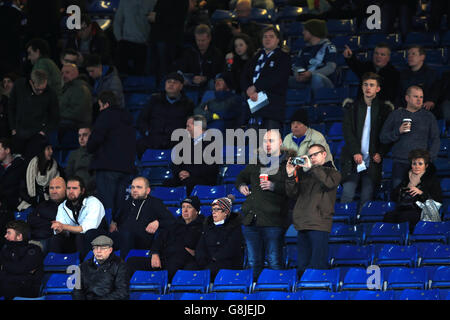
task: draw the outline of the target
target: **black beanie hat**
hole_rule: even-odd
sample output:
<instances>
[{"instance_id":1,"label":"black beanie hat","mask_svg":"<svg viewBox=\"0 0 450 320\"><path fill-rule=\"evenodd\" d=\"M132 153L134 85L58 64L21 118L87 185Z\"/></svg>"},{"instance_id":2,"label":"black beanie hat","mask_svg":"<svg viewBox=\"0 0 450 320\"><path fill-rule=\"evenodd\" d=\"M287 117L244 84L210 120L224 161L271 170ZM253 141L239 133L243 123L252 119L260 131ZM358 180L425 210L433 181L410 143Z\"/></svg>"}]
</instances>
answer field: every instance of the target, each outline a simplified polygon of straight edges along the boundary
<instances>
[{"instance_id":1,"label":"black beanie hat","mask_svg":"<svg viewBox=\"0 0 450 320\"><path fill-rule=\"evenodd\" d=\"M309 126L308 114L307 110L304 109L300 109L296 111L291 118L291 123L295 121L297 121L303 123L305 126Z\"/></svg>"},{"instance_id":2,"label":"black beanie hat","mask_svg":"<svg viewBox=\"0 0 450 320\"><path fill-rule=\"evenodd\" d=\"M328 33L326 22L324 20L316 19L310 19L303 24L304 29L305 29L311 33L312 35L322 39L327 37Z\"/></svg>"}]
</instances>

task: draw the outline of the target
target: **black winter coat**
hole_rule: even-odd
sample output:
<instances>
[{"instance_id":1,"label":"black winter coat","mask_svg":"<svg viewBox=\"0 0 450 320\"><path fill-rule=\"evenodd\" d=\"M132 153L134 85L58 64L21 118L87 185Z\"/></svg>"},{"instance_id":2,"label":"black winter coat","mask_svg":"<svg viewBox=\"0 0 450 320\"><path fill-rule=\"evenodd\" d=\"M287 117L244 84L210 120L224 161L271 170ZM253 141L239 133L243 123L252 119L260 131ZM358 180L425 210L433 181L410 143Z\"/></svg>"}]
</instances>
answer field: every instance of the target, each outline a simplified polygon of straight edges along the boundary
<instances>
[{"instance_id":1,"label":"black winter coat","mask_svg":"<svg viewBox=\"0 0 450 320\"><path fill-rule=\"evenodd\" d=\"M129 283L130 279L126 264L122 259L111 253L110 257L101 265L97 266L92 258L86 261L81 264L81 289L74 289L72 294L73 300L129 300Z\"/></svg>"},{"instance_id":2,"label":"black winter coat","mask_svg":"<svg viewBox=\"0 0 450 320\"><path fill-rule=\"evenodd\" d=\"M6 209L11 212L15 211L20 202L20 196L21 183L25 177L25 173L27 168L25 161L22 157L16 155L10 166L5 169L3 166L0 166L0 200L2 209Z\"/></svg>"},{"instance_id":3,"label":"black winter coat","mask_svg":"<svg viewBox=\"0 0 450 320\"><path fill-rule=\"evenodd\" d=\"M87 148L88 152L93 154L90 169L95 170L115 171L132 174L136 173L134 163L136 156L136 145L135 130L132 125L133 121L130 113L126 109L122 109L109 107L109 108L102 110L99 114L87 144Z\"/></svg>"},{"instance_id":4,"label":"black winter coat","mask_svg":"<svg viewBox=\"0 0 450 320\"><path fill-rule=\"evenodd\" d=\"M38 240L47 239L53 236L53 231L51 228L51 222L57 219L56 217L59 204L51 200L46 201L42 202L29 214L27 218L27 222L30 226L31 230L31 239Z\"/></svg>"},{"instance_id":5,"label":"black winter coat","mask_svg":"<svg viewBox=\"0 0 450 320\"><path fill-rule=\"evenodd\" d=\"M178 44L182 44L183 38L184 23L188 13L189 1L187 0L158 0L153 10L156 14L155 23L151 24L150 38L152 42L169 42Z\"/></svg>"},{"instance_id":6,"label":"black winter coat","mask_svg":"<svg viewBox=\"0 0 450 320\"><path fill-rule=\"evenodd\" d=\"M202 55L196 46L190 48L186 48L183 55L181 59L177 64L178 69L185 73L193 74L195 76L197 75L206 76L208 80L214 79L216 75L224 70L225 61L222 52L217 48L210 45L206 52Z\"/></svg>"}]
</instances>

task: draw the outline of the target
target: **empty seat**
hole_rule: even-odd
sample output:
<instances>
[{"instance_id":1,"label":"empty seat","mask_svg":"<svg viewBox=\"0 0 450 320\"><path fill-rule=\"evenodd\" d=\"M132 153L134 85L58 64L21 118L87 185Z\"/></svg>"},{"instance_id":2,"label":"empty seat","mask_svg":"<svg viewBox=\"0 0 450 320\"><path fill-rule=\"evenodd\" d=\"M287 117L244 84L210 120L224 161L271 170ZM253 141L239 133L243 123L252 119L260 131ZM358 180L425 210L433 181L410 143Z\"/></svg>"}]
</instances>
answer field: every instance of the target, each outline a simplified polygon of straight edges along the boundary
<instances>
[{"instance_id":1,"label":"empty seat","mask_svg":"<svg viewBox=\"0 0 450 320\"><path fill-rule=\"evenodd\" d=\"M173 175L171 169L168 167L149 167L151 168L146 168L142 171L141 175L145 177L149 180L151 186L162 186L166 180L172 179Z\"/></svg>"},{"instance_id":2,"label":"empty seat","mask_svg":"<svg viewBox=\"0 0 450 320\"><path fill-rule=\"evenodd\" d=\"M439 288L442 289L446 289L450 288L450 267L448 266L441 266L436 268L430 280L430 289L435 289Z\"/></svg>"},{"instance_id":3,"label":"empty seat","mask_svg":"<svg viewBox=\"0 0 450 320\"><path fill-rule=\"evenodd\" d=\"M386 283L386 287L388 290L411 289L426 289L427 281L427 274L425 270L421 268L414 268L394 267L389 273Z\"/></svg>"},{"instance_id":4,"label":"empty seat","mask_svg":"<svg viewBox=\"0 0 450 320\"><path fill-rule=\"evenodd\" d=\"M333 122L329 128L327 134L327 138L333 140L339 140L339 141L344 139L343 135L343 131L342 122Z\"/></svg>"},{"instance_id":5,"label":"empty seat","mask_svg":"<svg viewBox=\"0 0 450 320\"><path fill-rule=\"evenodd\" d=\"M353 295L352 296L351 300L394 300L394 292L392 291L383 291L363 290L359 290Z\"/></svg>"},{"instance_id":6,"label":"empty seat","mask_svg":"<svg viewBox=\"0 0 450 320\"><path fill-rule=\"evenodd\" d=\"M125 261L132 257L148 257L150 260L150 254L151 254L150 250L144 249L133 249L131 250L130 250L125 259Z\"/></svg>"},{"instance_id":7,"label":"empty seat","mask_svg":"<svg viewBox=\"0 0 450 320\"><path fill-rule=\"evenodd\" d=\"M320 270L322 269L306 269L296 286L297 290L312 289L323 289L331 291L335 291L338 285L339 279L339 274L340 270L338 269Z\"/></svg>"},{"instance_id":8,"label":"empty seat","mask_svg":"<svg viewBox=\"0 0 450 320\"><path fill-rule=\"evenodd\" d=\"M341 106L335 105L320 105L316 108L317 120L317 121L322 122L328 123L331 122L338 122L342 121L343 117L343 109Z\"/></svg>"},{"instance_id":9,"label":"empty seat","mask_svg":"<svg viewBox=\"0 0 450 320\"><path fill-rule=\"evenodd\" d=\"M332 34L354 34L355 30L355 25L354 20L350 19L331 19L327 21L327 28L329 33Z\"/></svg>"},{"instance_id":10,"label":"empty seat","mask_svg":"<svg viewBox=\"0 0 450 320\"><path fill-rule=\"evenodd\" d=\"M301 106L309 104L311 101L311 90L310 88L307 88L303 89L288 89L286 93L286 105L289 106Z\"/></svg>"},{"instance_id":11,"label":"empty seat","mask_svg":"<svg viewBox=\"0 0 450 320\"><path fill-rule=\"evenodd\" d=\"M70 294L52 294L45 296L45 300L72 300L72 295Z\"/></svg>"},{"instance_id":12,"label":"empty seat","mask_svg":"<svg viewBox=\"0 0 450 320\"><path fill-rule=\"evenodd\" d=\"M449 232L450 228L450 221L439 222L419 221L416 225L414 229L413 234L409 236L409 241L412 242L430 241L437 242L447 243L447 236Z\"/></svg>"},{"instance_id":13,"label":"empty seat","mask_svg":"<svg viewBox=\"0 0 450 320\"><path fill-rule=\"evenodd\" d=\"M205 185L196 185L193 189L191 195L192 196L197 196L200 200L201 204L211 204L213 200L219 198L228 196L227 195L226 185L209 186Z\"/></svg>"},{"instance_id":14,"label":"empty seat","mask_svg":"<svg viewBox=\"0 0 450 320\"><path fill-rule=\"evenodd\" d=\"M372 248L368 246L346 245L339 245L331 258L331 267L340 266L358 266L362 265L366 267L372 264L373 256Z\"/></svg>"},{"instance_id":15,"label":"empty seat","mask_svg":"<svg viewBox=\"0 0 450 320\"><path fill-rule=\"evenodd\" d=\"M172 280L170 288L170 292L183 291L181 292L195 291L199 291L202 293L206 293L208 290L210 282L210 270L208 269L206 270L191 271L189 270L178 270L174 276Z\"/></svg>"},{"instance_id":16,"label":"empty seat","mask_svg":"<svg viewBox=\"0 0 450 320\"><path fill-rule=\"evenodd\" d=\"M178 206L181 202L183 200L186 198L186 188L187 187L184 186L180 187L155 187L151 189L151 191L150 195L154 197L158 198L163 201L164 204Z\"/></svg>"},{"instance_id":17,"label":"empty seat","mask_svg":"<svg viewBox=\"0 0 450 320\"><path fill-rule=\"evenodd\" d=\"M44 260L44 272L66 272L67 268L72 265L79 265L80 263L79 252L71 253L59 253L49 252Z\"/></svg>"},{"instance_id":18,"label":"empty seat","mask_svg":"<svg viewBox=\"0 0 450 320\"><path fill-rule=\"evenodd\" d=\"M372 274L372 272L368 272L366 268L358 267L350 267L345 273L341 283L340 284L340 290L346 291L349 290L364 290L368 289L368 282L369 278ZM377 288L373 288L381 291L382 285L382 274L380 271L380 279L379 283L371 281L370 284Z\"/></svg>"},{"instance_id":19,"label":"empty seat","mask_svg":"<svg viewBox=\"0 0 450 320\"><path fill-rule=\"evenodd\" d=\"M75 285L75 279L73 275L62 273L55 273L50 275L44 286L43 291L43 295L56 294L67 294L72 292ZM67 285L70 283L72 285Z\"/></svg>"},{"instance_id":20,"label":"empty seat","mask_svg":"<svg viewBox=\"0 0 450 320\"><path fill-rule=\"evenodd\" d=\"M211 215L212 213L212 207L209 205L202 205L200 208L200 214L201 214L205 217L207 217Z\"/></svg>"},{"instance_id":21,"label":"empty seat","mask_svg":"<svg viewBox=\"0 0 450 320\"><path fill-rule=\"evenodd\" d=\"M348 87L340 87L338 88L321 88L317 90L313 100L315 104L339 104L338 108L342 110L341 106L340 105L344 99L348 97Z\"/></svg>"},{"instance_id":22,"label":"empty seat","mask_svg":"<svg viewBox=\"0 0 450 320\"><path fill-rule=\"evenodd\" d=\"M351 225L339 223L333 223L331 231L329 237L329 243L345 243L361 245L363 240L363 230L361 225Z\"/></svg>"},{"instance_id":23,"label":"empty seat","mask_svg":"<svg viewBox=\"0 0 450 320\"><path fill-rule=\"evenodd\" d=\"M185 292L183 293L174 295L175 299L180 300L193 300L197 301L204 300L216 300L216 293L199 293Z\"/></svg>"},{"instance_id":24,"label":"empty seat","mask_svg":"<svg viewBox=\"0 0 450 320\"><path fill-rule=\"evenodd\" d=\"M378 43L383 42L389 44L391 50L396 50L402 47L402 44L401 35L397 34L371 33L373 34L369 34L363 35L361 37L361 46L368 49L374 49L377 45Z\"/></svg>"},{"instance_id":25,"label":"empty seat","mask_svg":"<svg viewBox=\"0 0 450 320\"><path fill-rule=\"evenodd\" d=\"M182 213L182 209L179 207L167 207L167 209L175 216L173 217L177 217L181 215Z\"/></svg>"},{"instance_id":26,"label":"empty seat","mask_svg":"<svg viewBox=\"0 0 450 320\"><path fill-rule=\"evenodd\" d=\"M239 270L221 269L216 276L211 290L216 292L219 291L240 291L246 293L250 293L253 280L253 269Z\"/></svg>"},{"instance_id":27,"label":"empty seat","mask_svg":"<svg viewBox=\"0 0 450 320\"><path fill-rule=\"evenodd\" d=\"M14 212L14 219L17 220L21 220L26 222L29 214L33 211L32 207L30 207L24 210L20 211L18 211Z\"/></svg>"},{"instance_id":28,"label":"empty seat","mask_svg":"<svg viewBox=\"0 0 450 320\"><path fill-rule=\"evenodd\" d=\"M401 292L401 294L399 291L398 296L398 300L440 300L439 291L437 290L424 290L410 289L406 289Z\"/></svg>"},{"instance_id":29,"label":"empty seat","mask_svg":"<svg viewBox=\"0 0 450 320\"><path fill-rule=\"evenodd\" d=\"M365 241L367 244L372 243L381 243L385 242L402 244L406 244L408 235L409 225L407 222L403 223L393 223L377 222L373 224L371 229L367 235Z\"/></svg>"},{"instance_id":30,"label":"empty seat","mask_svg":"<svg viewBox=\"0 0 450 320\"><path fill-rule=\"evenodd\" d=\"M128 93L130 94L125 94L125 106L126 108L131 110L142 109L146 107L149 103L151 98L151 94L141 93Z\"/></svg>"},{"instance_id":31,"label":"empty seat","mask_svg":"<svg viewBox=\"0 0 450 320\"><path fill-rule=\"evenodd\" d=\"M375 201L370 201L365 203L362 207L360 212L357 217L359 222L379 222L383 220L385 213L391 211L395 210L395 202ZM387 159L384 159L383 163L386 162Z\"/></svg>"},{"instance_id":32,"label":"empty seat","mask_svg":"<svg viewBox=\"0 0 450 320\"><path fill-rule=\"evenodd\" d=\"M236 179L239 174L245 167L245 165L237 164L233 164L235 165L228 165L224 168L222 182L224 184L230 183L234 183Z\"/></svg>"},{"instance_id":33,"label":"empty seat","mask_svg":"<svg viewBox=\"0 0 450 320\"><path fill-rule=\"evenodd\" d=\"M304 9L300 7L290 6L285 6L280 10L279 10L276 16L276 22L280 22L288 20L296 20L304 11Z\"/></svg>"},{"instance_id":34,"label":"empty seat","mask_svg":"<svg viewBox=\"0 0 450 320\"><path fill-rule=\"evenodd\" d=\"M258 292L257 297L258 295L259 300L283 300L281 301L290 300L301 300L302 294L301 292L293 292L273 291L260 291L262 292Z\"/></svg>"},{"instance_id":35,"label":"empty seat","mask_svg":"<svg viewBox=\"0 0 450 320\"><path fill-rule=\"evenodd\" d=\"M147 271L137 270L132 276L130 280L130 291L153 291L162 294L164 294L166 290L168 282L168 274L167 270L157 271Z\"/></svg>"},{"instance_id":36,"label":"empty seat","mask_svg":"<svg viewBox=\"0 0 450 320\"><path fill-rule=\"evenodd\" d=\"M308 291L306 290L302 292L302 296L303 300L347 300L350 298L349 297L347 292L333 292L314 290Z\"/></svg>"},{"instance_id":37,"label":"empty seat","mask_svg":"<svg viewBox=\"0 0 450 320\"><path fill-rule=\"evenodd\" d=\"M441 184L442 193L443 197L450 197L450 178L442 178L441 181L440 186Z\"/></svg>"},{"instance_id":38,"label":"empty seat","mask_svg":"<svg viewBox=\"0 0 450 320\"><path fill-rule=\"evenodd\" d=\"M356 221L357 212L358 204L357 202L352 202L348 203L335 203L334 209L333 222L339 222L352 223Z\"/></svg>"},{"instance_id":39,"label":"empty seat","mask_svg":"<svg viewBox=\"0 0 450 320\"><path fill-rule=\"evenodd\" d=\"M171 160L171 149L147 149L142 156L140 164L142 166L167 166L170 164Z\"/></svg>"},{"instance_id":40,"label":"empty seat","mask_svg":"<svg viewBox=\"0 0 450 320\"><path fill-rule=\"evenodd\" d=\"M130 292L130 300L174 300L174 295L172 294L159 294L147 292L142 292L136 291L134 292Z\"/></svg>"},{"instance_id":41,"label":"empty seat","mask_svg":"<svg viewBox=\"0 0 450 320\"><path fill-rule=\"evenodd\" d=\"M259 276L257 281L254 287L254 291L274 291L278 290L283 291L293 291L295 285L297 280L297 273L296 269L278 270L267 269L263 269Z\"/></svg>"},{"instance_id":42,"label":"empty seat","mask_svg":"<svg viewBox=\"0 0 450 320\"><path fill-rule=\"evenodd\" d=\"M434 33L418 32L411 32L406 34L406 36L403 43L404 48L408 48L411 45L416 44L420 45L424 47L434 47L438 45L439 43L439 39L438 35Z\"/></svg>"},{"instance_id":43,"label":"empty seat","mask_svg":"<svg viewBox=\"0 0 450 320\"><path fill-rule=\"evenodd\" d=\"M259 300L258 295L256 294L251 294L239 292L217 292L216 295L216 300Z\"/></svg>"},{"instance_id":44,"label":"empty seat","mask_svg":"<svg viewBox=\"0 0 450 320\"><path fill-rule=\"evenodd\" d=\"M124 92L148 92L150 93L155 91L156 89L156 80L154 76L127 76L127 77L123 79L122 83Z\"/></svg>"},{"instance_id":45,"label":"empty seat","mask_svg":"<svg viewBox=\"0 0 450 320\"><path fill-rule=\"evenodd\" d=\"M345 49L345 45L347 45L351 50L355 51L360 49L360 37L356 35L340 35L332 38L331 41L336 47L338 51L342 51Z\"/></svg>"},{"instance_id":46,"label":"empty seat","mask_svg":"<svg viewBox=\"0 0 450 320\"><path fill-rule=\"evenodd\" d=\"M379 252L375 255L374 264L380 266L391 266L395 265L398 266L403 265L409 267L413 267L416 265L418 256L417 249L415 246L406 246L394 245L388 244L390 245L384 245Z\"/></svg>"},{"instance_id":47,"label":"empty seat","mask_svg":"<svg viewBox=\"0 0 450 320\"><path fill-rule=\"evenodd\" d=\"M419 250L418 266L431 265L439 265L450 264L450 245L446 245L439 243L415 243Z\"/></svg>"}]
</instances>

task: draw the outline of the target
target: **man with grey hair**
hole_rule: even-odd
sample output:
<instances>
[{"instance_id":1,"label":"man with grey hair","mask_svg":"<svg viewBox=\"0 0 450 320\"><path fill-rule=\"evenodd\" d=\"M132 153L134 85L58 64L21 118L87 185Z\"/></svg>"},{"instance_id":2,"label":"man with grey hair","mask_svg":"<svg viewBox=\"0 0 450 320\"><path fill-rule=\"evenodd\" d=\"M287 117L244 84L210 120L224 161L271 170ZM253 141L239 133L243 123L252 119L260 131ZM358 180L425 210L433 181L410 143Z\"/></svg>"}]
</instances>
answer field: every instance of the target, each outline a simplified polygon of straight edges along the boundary
<instances>
[{"instance_id":1,"label":"man with grey hair","mask_svg":"<svg viewBox=\"0 0 450 320\"><path fill-rule=\"evenodd\" d=\"M9 123L11 130L14 153L19 153L29 160L38 154L42 148L42 144L48 134L56 130L59 120L58 98L56 94L48 85L48 77L45 71L38 69L32 71L30 79L22 78L17 80L11 92L8 109Z\"/></svg>"}]
</instances>

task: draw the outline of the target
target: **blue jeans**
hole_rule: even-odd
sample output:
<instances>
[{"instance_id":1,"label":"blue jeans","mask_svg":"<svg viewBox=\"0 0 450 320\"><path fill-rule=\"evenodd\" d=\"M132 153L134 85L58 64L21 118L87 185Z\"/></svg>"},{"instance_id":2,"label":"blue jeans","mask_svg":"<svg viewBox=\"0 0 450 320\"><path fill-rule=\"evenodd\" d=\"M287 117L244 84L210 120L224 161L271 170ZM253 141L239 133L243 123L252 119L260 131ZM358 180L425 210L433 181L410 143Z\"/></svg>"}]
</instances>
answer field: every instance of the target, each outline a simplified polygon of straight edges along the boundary
<instances>
[{"instance_id":1,"label":"blue jeans","mask_svg":"<svg viewBox=\"0 0 450 320\"><path fill-rule=\"evenodd\" d=\"M373 181L367 173L368 172L363 172L359 173L355 172L348 178L346 180L343 184L343 189L340 202L343 203L348 203L354 201L355 192L357 188L359 181L361 184L361 189L359 209L367 202L373 200L374 185Z\"/></svg>"},{"instance_id":2,"label":"blue jeans","mask_svg":"<svg viewBox=\"0 0 450 320\"><path fill-rule=\"evenodd\" d=\"M392 167L392 189L393 189L399 185L405 177L408 171L410 170L411 166L409 163L402 163L394 161Z\"/></svg>"},{"instance_id":3,"label":"blue jeans","mask_svg":"<svg viewBox=\"0 0 450 320\"><path fill-rule=\"evenodd\" d=\"M128 187L131 175L127 173L118 172L114 171L106 171L100 170L96 172L96 178L97 196L102 203L105 209L111 208L113 211L113 216L124 200L125 199L126 189Z\"/></svg>"},{"instance_id":4,"label":"blue jeans","mask_svg":"<svg viewBox=\"0 0 450 320\"><path fill-rule=\"evenodd\" d=\"M269 227L247 226L243 226L242 229L244 237L246 242L248 259L249 266L253 269L253 273L254 279L257 279L264 266L265 257L267 257L270 269L282 269L282 261L283 253L282 249L284 242L285 227Z\"/></svg>"},{"instance_id":5,"label":"blue jeans","mask_svg":"<svg viewBox=\"0 0 450 320\"><path fill-rule=\"evenodd\" d=\"M298 265L297 269L299 276L307 269L328 269L328 256L329 244L328 246L329 233L324 231L308 230L299 230L297 238L298 260Z\"/></svg>"}]
</instances>

